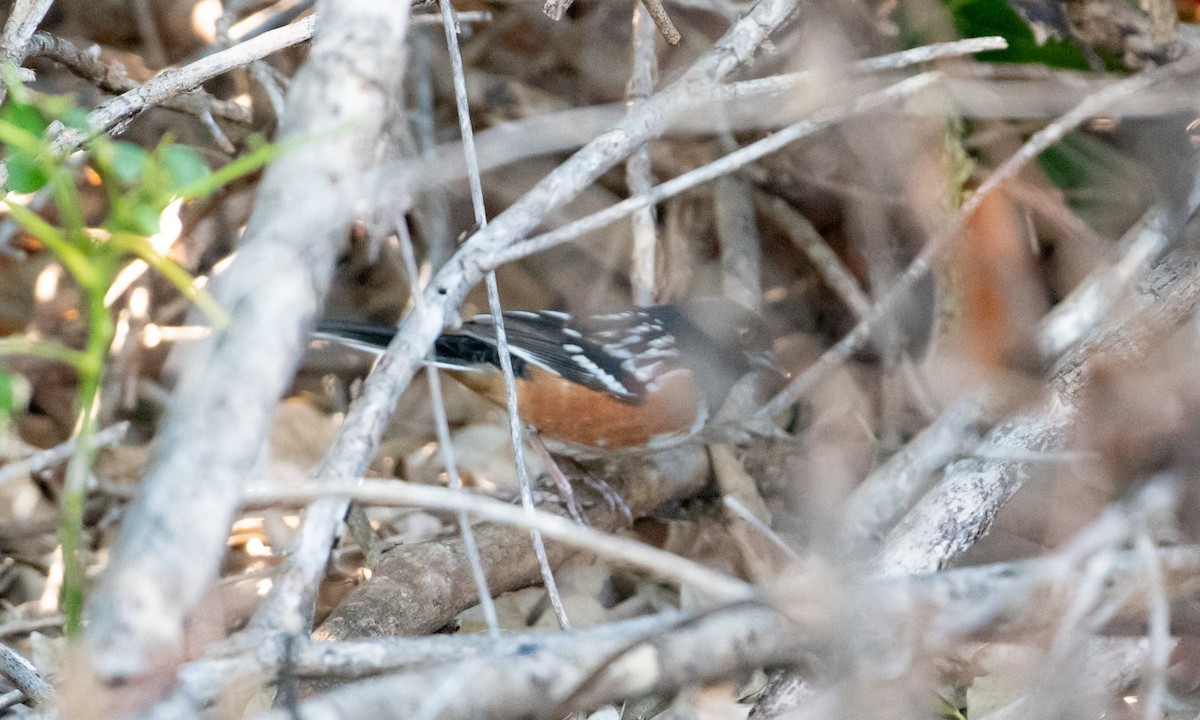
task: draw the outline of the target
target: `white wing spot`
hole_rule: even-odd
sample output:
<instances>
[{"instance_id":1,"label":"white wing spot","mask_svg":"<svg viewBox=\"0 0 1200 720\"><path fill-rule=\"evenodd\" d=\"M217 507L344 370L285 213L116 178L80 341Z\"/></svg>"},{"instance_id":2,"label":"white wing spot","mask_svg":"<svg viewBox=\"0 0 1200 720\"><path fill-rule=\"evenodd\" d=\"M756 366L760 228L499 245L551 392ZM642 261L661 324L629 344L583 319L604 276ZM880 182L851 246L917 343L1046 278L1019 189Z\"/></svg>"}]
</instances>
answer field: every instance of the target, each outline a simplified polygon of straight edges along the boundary
<instances>
[{"instance_id":1,"label":"white wing spot","mask_svg":"<svg viewBox=\"0 0 1200 720\"><path fill-rule=\"evenodd\" d=\"M584 349L580 346L575 344L563 344L562 347L563 350L570 353L582 353Z\"/></svg>"},{"instance_id":2,"label":"white wing spot","mask_svg":"<svg viewBox=\"0 0 1200 720\"><path fill-rule=\"evenodd\" d=\"M599 381L609 390L620 395L631 395L630 391L618 380L610 374L601 369L596 363L585 355L579 354L571 355L573 361Z\"/></svg>"},{"instance_id":3,"label":"white wing spot","mask_svg":"<svg viewBox=\"0 0 1200 720\"><path fill-rule=\"evenodd\" d=\"M582 338L582 333L572 328L565 327L561 330L566 336L574 338Z\"/></svg>"}]
</instances>

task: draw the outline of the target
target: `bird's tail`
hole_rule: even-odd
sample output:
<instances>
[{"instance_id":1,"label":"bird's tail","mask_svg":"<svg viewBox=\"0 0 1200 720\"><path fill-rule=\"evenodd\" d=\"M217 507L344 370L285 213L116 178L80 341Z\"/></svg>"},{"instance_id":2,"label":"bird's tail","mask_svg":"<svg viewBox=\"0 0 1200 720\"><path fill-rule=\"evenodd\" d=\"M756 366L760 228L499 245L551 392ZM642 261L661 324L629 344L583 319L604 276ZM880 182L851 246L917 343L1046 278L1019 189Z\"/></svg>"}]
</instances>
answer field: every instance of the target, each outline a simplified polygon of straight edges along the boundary
<instances>
[{"instance_id":1,"label":"bird's tail","mask_svg":"<svg viewBox=\"0 0 1200 720\"><path fill-rule=\"evenodd\" d=\"M443 334L435 341L432 364L443 369L460 370L477 370L482 365L499 365L498 356L494 346L474 337L463 335ZM396 327L327 320L321 320L311 335L313 339L325 341L377 355L382 353L395 334Z\"/></svg>"}]
</instances>

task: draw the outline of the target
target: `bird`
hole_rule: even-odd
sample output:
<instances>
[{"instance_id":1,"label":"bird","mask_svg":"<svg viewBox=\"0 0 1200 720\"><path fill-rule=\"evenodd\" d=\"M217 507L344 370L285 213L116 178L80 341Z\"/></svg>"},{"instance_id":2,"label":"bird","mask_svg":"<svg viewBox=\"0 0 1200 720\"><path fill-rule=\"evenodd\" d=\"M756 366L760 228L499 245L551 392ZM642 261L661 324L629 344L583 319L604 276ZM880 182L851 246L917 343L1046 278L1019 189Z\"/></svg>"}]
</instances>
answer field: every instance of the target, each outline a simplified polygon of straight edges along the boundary
<instances>
[{"instance_id":1,"label":"bird","mask_svg":"<svg viewBox=\"0 0 1200 720\"><path fill-rule=\"evenodd\" d=\"M696 298L679 303L627 308L612 312L579 316L555 310L503 312L504 325L516 386L519 412L523 421L562 447L583 452L664 449L696 437L720 411L732 388L745 378L760 376L766 381L753 386L768 387L787 375L777 367L767 326L759 315L731 301L718 298ZM491 315L479 315L440 335L433 345L432 362L470 389L503 408L506 397L495 324ZM318 323L315 337L379 353L394 336L395 328L325 320Z\"/></svg>"}]
</instances>

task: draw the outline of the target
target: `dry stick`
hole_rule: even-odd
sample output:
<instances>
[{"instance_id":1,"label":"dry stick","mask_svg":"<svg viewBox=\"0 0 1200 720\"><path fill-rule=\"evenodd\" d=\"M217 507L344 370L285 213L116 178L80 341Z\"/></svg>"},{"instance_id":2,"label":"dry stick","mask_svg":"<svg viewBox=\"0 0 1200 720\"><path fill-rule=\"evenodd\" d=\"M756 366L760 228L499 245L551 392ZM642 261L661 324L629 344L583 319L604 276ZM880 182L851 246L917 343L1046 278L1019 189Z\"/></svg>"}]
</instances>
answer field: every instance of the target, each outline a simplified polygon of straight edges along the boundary
<instances>
[{"instance_id":1,"label":"dry stick","mask_svg":"<svg viewBox=\"0 0 1200 720\"><path fill-rule=\"evenodd\" d=\"M876 602L879 609L913 611L912 620L923 623L931 619L929 608L936 608L937 623L928 623L924 629L942 637L988 637L998 640L1040 634L1055 625L1055 614L1065 601L1059 589L1073 586L1084 565L1083 560L1056 555L953 569L934 574L898 579L868 578L862 596ZM353 678L476 657L488 651L504 657L511 642L513 649L533 644L569 647L574 643L587 647L593 640L618 635L629 639L669 628L678 619L672 614L624 620L571 634L537 633L503 637L497 644L477 635L377 638L309 644L300 649L295 659L296 673L312 677ZM1200 546L1154 548L1154 561L1160 569L1160 585L1168 602L1188 601L1195 573L1200 570ZM1128 600L1128 589L1144 583L1148 559L1136 550L1105 551L1103 588L1108 597ZM1115 634L1138 634L1148 624L1145 610L1135 601L1100 629ZM1174 633L1193 633L1198 621L1193 617L1173 617L1169 630ZM862 612L876 614L870 605Z\"/></svg>"},{"instance_id":2,"label":"dry stick","mask_svg":"<svg viewBox=\"0 0 1200 720\"><path fill-rule=\"evenodd\" d=\"M882 646L913 642L914 627L940 647L956 637L1002 640L1044 635L1064 612L1064 588L1074 587L1084 566L1076 557L1058 554L1041 558L956 569L917 578L872 579L859 595L869 601L860 611L875 622L885 613L897 619L895 639L875 638ZM654 634L668 643L677 619L669 615L620 622L567 635L543 633L501 638L495 642L480 636L389 637L302 645L295 659L296 671L309 677L345 678L439 666L441 673L474 674L463 662L481 658L503 665L522 651L545 649L557 656L542 663L542 670L568 663L573 667L588 668L611 654L609 642L627 648L630 639ZM182 671L176 696L151 712L151 717L175 718L212 705L232 682L255 676L273 676L280 657L249 648L241 655L192 662ZM1195 574L1200 570L1200 547L1158 549L1168 597L1173 602L1189 600ZM1144 560L1132 551L1108 553L1101 586L1108 597L1125 601L1144 578ZM505 675L499 683L476 683L471 691L500 708L490 717L523 715L526 707L513 701L517 675ZM1135 604L1111 620L1103 632L1142 633L1146 613ZM747 666L761 666L754 654L764 657L776 653L774 643L791 641L768 633L746 643ZM1188 615L1173 617L1175 633L1196 633L1196 621ZM544 709L544 687L543 693L531 707ZM428 687L411 690L423 698L428 695ZM786 628L786 638L795 637L796 627ZM620 686L612 690L614 695L630 694ZM731 610L723 616L735 623ZM733 656L723 656L726 668ZM691 682L706 679L693 674ZM821 613L807 615L820 621ZM813 582L828 583L827 576ZM438 554L427 559L436 564Z\"/></svg>"},{"instance_id":3,"label":"dry stick","mask_svg":"<svg viewBox=\"0 0 1200 720\"><path fill-rule=\"evenodd\" d=\"M0 42L0 62L9 63L20 69L27 55L27 46L37 27L54 0L15 0L8 16ZM6 165L0 165L0 190L7 185L8 174ZM8 89L7 83L0 81L0 106L4 103ZM24 71L27 75L20 75L22 80L32 79L32 72Z\"/></svg>"},{"instance_id":4,"label":"dry stick","mask_svg":"<svg viewBox=\"0 0 1200 720\"><path fill-rule=\"evenodd\" d=\"M759 206L780 225L783 230L814 266L825 282L858 319L868 316L872 309L873 304L859 282L846 267L808 220L783 199L758 193L755 197Z\"/></svg>"},{"instance_id":5,"label":"dry stick","mask_svg":"<svg viewBox=\"0 0 1200 720\"><path fill-rule=\"evenodd\" d=\"M132 8L136 25L140 39L145 50L145 58L150 66L157 68L164 66L167 61L165 49L155 21L154 11L150 4L149 0L131 0Z\"/></svg>"},{"instance_id":6,"label":"dry stick","mask_svg":"<svg viewBox=\"0 0 1200 720\"><path fill-rule=\"evenodd\" d=\"M800 651L854 621L843 609L818 604L792 624L763 609L738 606L664 627L660 618L646 618L561 636L530 635L483 645L479 639L461 636L314 645L301 653L311 655L310 664L319 664L322 647L330 650L330 671L341 675L350 662L358 673L408 670L403 674L356 683L300 706L300 718L406 717L428 700L429 689L447 675L474 678L470 692L446 700L444 718L493 717L545 717L548 687L554 699L563 697L617 652L624 656L590 687L594 691L577 699L576 707L588 707L619 698L671 689L676 678L691 684L729 675L738 669L795 663ZM900 644L925 643L941 647L958 638L1005 640L1045 633L1064 612L1064 589L1077 583L1084 568L1055 555L1037 559L957 569L921 577L870 580L858 595L865 601L857 611L874 628L888 617L886 631L869 639L883 652ZM1104 598L1123 599L1142 583L1144 562L1136 552L1110 552L1101 566ZM1188 547L1157 550L1169 598L1183 600L1200 564L1200 548ZM630 644L638 635L631 623L643 623L645 645ZM433 668L419 671L422 656L428 657ZM463 660L446 662L456 647ZM822 595L840 599L839 592Z\"/></svg>"},{"instance_id":7,"label":"dry stick","mask_svg":"<svg viewBox=\"0 0 1200 720\"><path fill-rule=\"evenodd\" d=\"M6 645L0 644L0 673L7 678L35 705L39 705L53 699L55 690L38 673L35 667L21 655Z\"/></svg>"},{"instance_id":8,"label":"dry stick","mask_svg":"<svg viewBox=\"0 0 1200 720\"><path fill-rule=\"evenodd\" d=\"M98 131L109 131L147 109L198 87L207 80L265 57L273 53L311 39L316 26L314 17L309 17L200 59L184 67L165 70L153 79L100 105L88 115L89 126ZM74 130L62 131L56 141L61 147L76 148L87 140L83 133Z\"/></svg>"},{"instance_id":9,"label":"dry stick","mask_svg":"<svg viewBox=\"0 0 1200 720\"><path fill-rule=\"evenodd\" d=\"M918 64L994 50L1002 50L1008 47L1007 40L998 36L986 36L929 45L856 61L848 66L848 71L853 74L863 74L899 70ZM813 81L820 77L816 71L799 71L750 80L741 81L713 89L710 94L716 99L724 100L743 99L754 95L784 92Z\"/></svg>"},{"instance_id":10,"label":"dry stick","mask_svg":"<svg viewBox=\"0 0 1200 720\"><path fill-rule=\"evenodd\" d=\"M890 532L873 564L873 569L881 575L909 575L936 571L971 547L986 532L1000 510L1032 474L1031 463L1019 461L997 461L967 457L947 467L944 478L909 511ZM1047 407L1031 414L1008 419L985 437L984 443L1022 450L1046 451L1059 449L1064 443L1075 418L1070 408L1056 407Z\"/></svg>"},{"instance_id":11,"label":"dry stick","mask_svg":"<svg viewBox=\"0 0 1200 720\"><path fill-rule=\"evenodd\" d=\"M370 580L360 585L340 604L318 632L317 637L334 640L381 634L420 634L440 629L475 601L461 541L451 536L396 547L384 555ZM646 465L638 464L613 478L633 515L640 517L668 500L692 494L701 488L707 478L703 455L693 448L689 453L679 450ZM531 586L540 580L540 568L529 550L529 535L524 529L483 522L475 525L492 592L505 592ZM596 503L583 510L590 527L610 532L629 527L626 515L604 503ZM553 543L546 548L554 565L578 553L565 545ZM437 583L423 581L430 568L436 568ZM563 516L567 513L559 506L548 506L544 511Z\"/></svg>"},{"instance_id":12,"label":"dry stick","mask_svg":"<svg viewBox=\"0 0 1200 720\"><path fill-rule=\"evenodd\" d=\"M931 476L969 447L976 445L984 428L985 404L979 395L957 401L942 413L913 439L876 469L858 486L846 501L842 512L845 522L842 535L851 551L875 544L882 540L898 520L929 487Z\"/></svg>"},{"instance_id":13,"label":"dry stick","mask_svg":"<svg viewBox=\"0 0 1200 720\"><path fill-rule=\"evenodd\" d=\"M259 84L266 96L275 118L281 117L283 113L284 99L284 93L275 77L262 60L252 62L248 66L248 76ZM234 17L244 9L245 3L237 0L222 2L222 12L215 24L216 36L215 51L226 49L234 44L230 36L229 31L234 21Z\"/></svg>"},{"instance_id":14,"label":"dry stick","mask_svg":"<svg viewBox=\"0 0 1200 720\"><path fill-rule=\"evenodd\" d=\"M54 0L15 0L8 15L0 42L0 48L5 60L19 67L27 56L27 45L35 33L38 26ZM3 91L0 91L0 101L4 100Z\"/></svg>"},{"instance_id":15,"label":"dry stick","mask_svg":"<svg viewBox=\"0 0 1200 720\"><path fill-rule=\"evenodd\" d=\"M448 478L448 485L452 490L461 491L464 485L459 474L444 401L439 369L432 364L427 364L426 372L439 447ZM457 518L460 533L490 637L498 637L500 631L498 617L483 567L470 517L465 511L458 511ZM397 225L401 241L401 252L412 295L415 311L420 314L424 309L418 270L411 236L406 223L402 219Z\"/></svg>"},{"instance_id":16,"label":"dry stick","mask_svg":"<svg viewBox=\"0 0 1200 720\"><path fill-rule=\"evenodd\" d=\"M422 669L437 664L455 663L489 654L500 656L535 647L569 648L573 646L584 646L592 639L608 642L623 639L628 642L656 632L668 630L680 621L679 613L672 611L614 622L570 633L532 631L492 638L478 634L411 636L388 636L339 642L310 642L299 647L292 660L296 675L302 677L351 680L391 672Z\"/></svg>"},{"instance_id":17,"label":"dry stick","mask_svg":"<svg viewBox=\"0 0 1200 720\"><path fill-rule=\"evenodd\" d=\"M25 694L19 690L13 690L0 695L0 712L5 712L10 708L22 703L26 700Z\"/></svg>"},{"instance_id":18,"label":"dry stick","mask_svg":"<svg viewBox=\"0 0 1200 720\"><path fill-rule=\"evenodd\" d=\"M557 542L579 550L584 550L616 563L644 569L678 583L692 586L715 599L725 601L743 599L754 596L754 589L746 583L669 552L635 541L580 525L558 515L535 509L531 512L504 502L466 492L396 481L363 480L344 487L310 484L284 488L247 488L243 500L245 504L256 507L275 504L303 504L324 497L345 497L364 504L409 506L438 511L467 512L474 516L502 524L536 530Z\"/></svg>"},{"instance_id":19,"label":"dry stick","mask_svg":"<svg viewBox=\"0 0 1200 720\"><path fill-rule=\"evenodd\" d=\"M1164 585L1163 570L1156 548L1156 544L1147 531L1138 533L1135 543L1136 553L1142 561L1148 590L1148 617L1149 655L1145 681L1146 689L1141 693L1145 720L1156 720L1163 717L1163 707L1167 686L1167 675L1171 657L1172 647L1170 635L1170 611L1168 597Z\"/></svg>"},{"instance_id":20,"label":"dry stick","mask_svg":"<svg viewBox=\"0 0 1200 720\"><path fill-rule=\"evenodd\" d=\"M1150 347L1192 315L1200 304L1200 259L1184 248L1167 256L1138 287L1138 293L1059 361L1049 377L1053 398L1047 401L1051 410L1008 420L984 437L985 445L1039 451L1060 448L1071 426L1075 399L1090 369L1100 363L1142 357ZM980 536L988 530L998 511L1016 492L1030 473L1029 462L983 460L969 457L948 467L941 483L928 493L892 531L876 561L876 569L886 574L909 574L935 571L971 547Z\"/></svg>"},{"instance_id":21,"label":"dry stick","mask_svg":"<svg viewBox=\"0 0 1200 720\"><path fill-rule=\"evenodd\" d=\"M423 162L429 162L436 150L437 144L433 79L433 46L432 31L420 31L412 34L413 52L411 57L414 67L410 75L413 81L413 109L412 116L413 134ZM454 245L449 226L449 202L445 190L431 183L418 197L413 209L413 216L421 235L425 239L426 259L433 271L439 270L453 252Z\"/></svg>"},{"instance_id":22,"label":"dry stick","mask_svg":"<svg viewBox=\"0 0 1200 720\"><path fill-rule=\"evenodd\" d=\"M1116 246L1122 250L1116 261L1102 270L1092 272L1063 300L1056 305L1042 322L1042 330L1039 334L1039 345L1043 357L1056 357L1079 340L1085 332L1093 327L1138 277L1142 276L1168 245L1170 238L1166 230L1167 212L1163 205L1155 203L1123 236Z\"/></svg>"},{"instance_id":23,"label":"dry stick","mask_svg":"<svg viewBox=\"0 0 1200 720\"><path fill-rule=\"evenodd\" d=\"M785 554L791 561L801 561L802 559L799 553L786 542L771 528L742 502L732 495L725 495L722 499L725 506L739 518L748 524Z\"/></svg>"},{"instance_id":24,"label":"dry stick","mask_svg":"<svg viewBox=\"0 0 1200 720\"><path fill-rule=\"evenodd\" d=\"M656 186L648 193L627 199L548 233L512 243L488 256L488 267L497 267L577 238L582 235L602 228L642 208L662 201L700 184L710 181L779 150L797 140L832 126L848 117L894 103L929 87L940 77L940 73L930 72L905 79L883 89L865 94L845 105L818 111L808 118L730 153L709 164L694 169Z\"/></svg>"},{"instance_id":25,"label":"dry stick","mask_svg":"<svg viewBox=\"0 0 1200 720\"><path fill-rule=\"evenodd\" d=\"M751 186L747 179L733 174L718 177L712 188L715 208L716 230L720 252L720 265L722 273L722 295L744 306L757 311L761 309L762 297L761 263L762 255ZM736 149L736 144L728 132L722 132L723 146Z\"/></svg>"},{"instance_id":26,"label":"dry stick","mask_svg":"<svg viewBox=\"0 0 1200 720\"><path fill-rule=\"evenodd\" d=\"M641 5L644 6L650 17L666 41L673 46L678 45L681 39L681 35L671 20L660 0L641 0Z\"/></svg>"},{"instance_id":27,"label":"dry stick","mask_svg":"<svg viewBox=\"0 0 1200 720\"><path fill-rule=\"evenodd\" d=\"M81 50L67 39L40 32L33 36L28 49L29 56L48 59L62 65L73 74L107 93L125 93L139 86L130 78L124 66L118 61L103 61L91 50ZM224 119L247 124L251 119L249 110L236 102L214 98L202 89L197 89L192 92L168 99L162 103L163 107L199 115L207 111Z\"/></svg>"},{"instance_id":28,"label":"dry stick","mask_svg":"<svg viewBox=\"0 0 1200 720\"><path fill-rule=\"evenodd\" d=\"M636 212L632 218L632 232L633 236L631 284L634 304L644 306L654 304L657 241L654 209L651 205ZM657 81L658 72L653 30L648 22L647 8L638 3L634 8L632 23L633 66L626 93L630 109L650 96ZM631 195L645 194L651 187L651 164L648 146L644 146L632 153L626 163L626 182Z\"/></svg>"},{"instance_id":29,"label":"dry stick","mask_svg":"<svg viewBox=\"0 0 1200 720\"><path fill-rule=\"evenodd\" d=\"M0 640L12 636L26 634L45 629L61 628L65 621L65 617L59 613L47 616L13 620L0 625Z\"/></svg>"},{"instance_id":30,"label":"dry stick","mask_svg":"<svg viewBox=\"0 0 1200 720\"><path fill-rule=\"evenodd\" d=\"M845 537L855 546L881 539L927 488L927 479L956 455L979 444L979 435L989 413L986 408L995 403L987 397L996 389L986 389L974 396L957 402L904 448L876 470L857 488L846 503L844 514L847 519ZM1118 246L1126 249L1111 266L1096 269L1086 278L1040 322L1039 343L1044 359L1056 358L1098 324L1120 295L1147 271L1149 263L1165 245L1166 233L1161 221L1161 208L1150 209L1124 236Z\"/></svg>"},{"instance_id":31,"label":"dry stick","mask_svg":"<svg viewBox=\"0 0 1200 720\"><path fill-rule=\"evenodd\" d=\"M808 369L798 375L789 385L759 411L758 418L766 422L785 411L817 383L842 364L867 342L875 326L888 315L929 271L932 261L948 243L960 235L964 226L989 193L1017 174L1043 151L1081 124L1099 113L1112 103L1143 91L1158 83L1194 72L1200 65L1200 55L1189 55L1175 63L1136 75L1107 87L1086 98L1077 106L1033 135L1015 154L1004 162L987 178L964 204L951 226L931 239L876 305L874 311Z\"/></svg>"},{"instance_id":32,"label":"dry stick","mask_svg":"<svg viewBox=\"0 0 1200 720\"><path fill-rule=\"evenodd\" d=\"M232 325L193 346L159 433L160 447L124 520L106 570L91 599L87 637L96 669L110 678L146 673L159 658L177 656L184 617L191 612L215 577L244 479L257 465L276 406L307 343L307 332L332 275L339 247L367 188L358 185L367 165L372 162L391 89L399 84L408 5L367 0L328 0L321 33L293 85L280 137L322 138L299 145L269 166L260 184L258 199L236 258L213 285L217 300L233 314ZM313 584L307 581L324 570L328 544L315 550L305 546L303 531L263 606L282 624L297 630L309 622Z\"/></svg>"},{"instance_id":33,"label":"dry stick","mask_svg":"<svg viewBox=\"0 0 1200 720\"><path fill-rule=\"evenodd\" d=\"M641 638L595 630L580 638L586 642L521 646L499 645L509 653L489 653L452 665L445 665L354 683L299 705L295 717L306 720L364 717L379 719L411 717L437 700L440 720L464 718L554 718L555 705L598 670L604 675L573 701L576 707L594 707L610 700L668 690L708 679L729 677L751 668L792 662L814 634L763 608L739 606L701 618L682 619L676 628L648 632ZM446 677L470 679L469 690L431 699L429 689L441 686ZM281 711L264 716L270 720L282 720L290 716Z\"/></svg>"},{"instance_id":34,"label":"dry stick","mask_svg":"<svg viewBox=\"0 0 1200 720\"><path fill-rule=\"evenodd\" d=\"M496 335L497 349L505 385L505 401L510 436L519 483L522 506L527 515L532 516L535 511L531 482L524 455L523 428L519 410L516 383L506 333L497 280L494 271L486 274L486 285L489 308ZM457 111L465 161L467 166L471 198L476 223L481 230L487 226L487 217L474 141L461 54L450 0L441 0L440 6L450 59ZM531 539L546 592L562 630L570 630L570 625L548 560L544 542L538 529L531 528Z\"/></svg>"},{"instance_id":35,"label":"dry stick","mask_svg":"<svg viewBox=\"0 0 1200 720\"><path fill-rule=\"evenodd\" d=\"M35 474L67 461L75 450L78 439L74 437L56 446L42 451L29 457L0 466L0 485L25 476ZM93 439L93 444L97 449L118 444L122 441L129 428L129 422L123 421L98 432Z\"/></svg>"},{"instance_id":36,"label":"dry stick","mask_svg":"<svg viewBox=\"0 0 1200 720\"><path fill-rule=\"evenodd\" d=\"M581 146L628 113L629 105L615 103L549 113L511 122L477 133L476 140L480 152L481 168L486 171L524 159L570 150ZM711 84L695 88L696 95L686 99L688 108L695 108L698 103L725 102L731 106L725 110L738 120L733 130L773 130L788 122L770 114L760 112L747 117L736 112L747 103L732 102L746 96L759 96L768 93L793 90L819 78L815 73L801 72L727 84ZM849 69L860 74L876 72L872 67L902 68L935 57L952 57L976 51L1006 47L1003 39L990 37L932 45L873 58L851 65ZM462 152L455 143L447 143L436 148L434 160L424 162L421 176L434 178L441 183L465 178L465 168L458 160ZM709 133L718 129L711 108L705 108L704 112L676 113L675 118L663 132Z\"/></svg>"},{"instance_id":37,"label":"dry stick","mask_svg":"<svg viewBox=\"0 0 1200 720\"><path fill-rule=\"evenodd\" d=\"M338 498L316 503L308 508L288 555L288 560L277 573L270 593L251 619L247 633L235 639L235 644L245 642L253 644L260 641L259 637L282 633L308 634L311 630L316 594L327 565L328 555L335 534L346 514L348 504ZM389 108L388 81L399 87L403 72L404 49L402 39L406 36L409 17L407 3L401 12L392 7L387 17L391 32L368 38L367 42L381 42L395 45L380 62L396 62L391 71L378 85L368 99L378 114L370 118L372 132L384 133L383 123ZM351 462L360 474L374 453L361 454L358 445L335 442L334 448L329 451L314 471L314 475L322 481L338 477ZM375 152L373 147L362 159L363 164L369 163ZM365 16L357 22L371 22L370 17ZM338 454L338 450L349 454L349 458ZM345 426L338 440L345 437ZM378 133L372 141L378 143ZM292 93L296 92L294 79Z\"/></svg>"},{"instance_id":38,"label":"dry stick","mask_svg":"<svg viewBox=\"0 0 1200 720\"><path fill-rule=\"evenodd\" d=\"M54 0L15 0L8 15L0 42L0 59L20 68L27 56L27 47L42 19ZM7 92L7 84L0 82L0 105L4 102Z\"/></svg>"}]
</instances>

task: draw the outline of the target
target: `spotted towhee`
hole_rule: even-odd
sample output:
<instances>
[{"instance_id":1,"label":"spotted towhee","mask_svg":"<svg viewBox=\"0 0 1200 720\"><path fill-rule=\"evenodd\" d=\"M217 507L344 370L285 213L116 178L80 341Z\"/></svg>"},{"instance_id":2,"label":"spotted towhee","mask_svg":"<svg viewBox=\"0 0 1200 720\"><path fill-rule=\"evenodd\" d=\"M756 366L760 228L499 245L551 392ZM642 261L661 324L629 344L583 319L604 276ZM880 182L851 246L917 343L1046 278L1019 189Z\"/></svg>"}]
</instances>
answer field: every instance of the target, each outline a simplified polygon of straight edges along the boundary
<instances>
[{"instance_id":1,"label":"spotted towhee","mask_svg":"<svg viewBox=\"0 0 1200 720\"><path fill-rule=\"evenodd\" d=\"M770 339L761 318L733 302L712 298L578 317L558 311L505 311L505 328L517 386L521 417L548 438L600 450L667 447L697 434L721 409L734 385L759 373L777 380L781 375L774 365ZM458 330L441 335L434 345L434 361L466 386L503 407L506 400L494 325L491 315L481 315L464 322ZM396 329L334 322L321 322L316 336L378 353L390 341Z\"/></svg>"}]
</instances>

